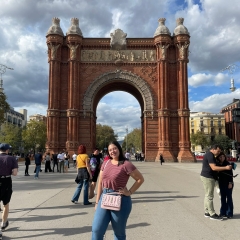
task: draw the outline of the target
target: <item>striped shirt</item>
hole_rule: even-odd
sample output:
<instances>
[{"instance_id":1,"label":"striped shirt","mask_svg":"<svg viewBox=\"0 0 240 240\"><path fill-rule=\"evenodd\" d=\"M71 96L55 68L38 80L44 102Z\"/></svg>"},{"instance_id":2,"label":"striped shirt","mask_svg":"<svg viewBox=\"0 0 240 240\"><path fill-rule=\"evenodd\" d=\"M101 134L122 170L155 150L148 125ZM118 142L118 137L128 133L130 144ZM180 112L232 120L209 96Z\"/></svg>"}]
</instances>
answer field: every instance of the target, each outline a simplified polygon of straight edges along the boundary
<instances>
[{"instance_id":1,"label":"striped shirt","mask_svg":"<svg viewBox=\"0 0 240 240\"><path fill-rule=\"evenodd\" d=\"M136 168L130 161L126 160L123 162L125 163L118 166L119 165L113 165L111 162L111 160L107 161L105 161L102 166L101 169L103 171L102 178L102 186L105 188L113 189L113 190L117 191L121 188L127 187L126 186L130 175ZM106 168L105 166L106 164Z\"/></svg>"}]
</instances>

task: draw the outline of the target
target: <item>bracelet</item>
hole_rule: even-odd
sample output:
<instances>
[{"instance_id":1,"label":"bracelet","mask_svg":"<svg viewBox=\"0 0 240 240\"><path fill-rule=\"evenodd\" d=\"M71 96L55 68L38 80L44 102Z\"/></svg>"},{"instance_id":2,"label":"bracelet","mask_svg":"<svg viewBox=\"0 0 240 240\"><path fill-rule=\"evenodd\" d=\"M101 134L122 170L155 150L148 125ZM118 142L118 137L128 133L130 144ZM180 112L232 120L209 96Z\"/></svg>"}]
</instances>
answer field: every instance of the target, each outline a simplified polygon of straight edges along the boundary
<instances>
[{"instance_id":1,"label":"bracelet","mask_svg":"<svg viewBox=\"0 0 240 240\"><path fill-rule=\"evenodd\" d=\"M131 190L127 190L131 193L129 194L132 195L132 194Z\"/></svg>"}]
</instances>

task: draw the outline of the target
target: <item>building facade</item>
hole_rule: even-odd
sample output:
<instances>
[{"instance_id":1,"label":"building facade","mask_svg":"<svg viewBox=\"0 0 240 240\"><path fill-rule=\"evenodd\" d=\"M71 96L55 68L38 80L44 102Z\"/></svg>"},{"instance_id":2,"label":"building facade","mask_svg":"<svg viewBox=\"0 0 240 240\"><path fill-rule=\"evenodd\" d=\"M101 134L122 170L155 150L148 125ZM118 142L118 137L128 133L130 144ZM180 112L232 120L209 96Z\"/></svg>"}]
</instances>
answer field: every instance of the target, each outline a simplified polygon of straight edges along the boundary
<instances>
[{"instance_id":1,"label":"building facade","mask_svg":"<svg viewBox=\"0 0 240 240\"><path fill-rule=\"evenodd\" d=\"M235 144L233 144L233 148L237 148L236 149L239 154L240 150L240 99L233 99L233 102L222 108L221 113L223 113L225 118L225 124L226 134L230 139L234 140Z\"/></svg>"},{"instance_id":2,"label":"building facade","mask_svg":"<svg viewBox=\"0 0 240 240\"><path fill-rule=\"evenodd\" d=\"M164 18L159 19L159 24L152 38L126 38L127 34L120 29L116 29L110 36L112 38L84 38L77 18L73 18L65 37L60 26L59 18L53 18L52 24L47 33L48 58L49 66L49 95L47 121L47 149L51 152L57 152L65 148L70 153L74 152L80 144L84 144L90 153L96 144L96 108L102 97L113 91L124 91L133 95L139 103L141 108L142 150L147 161L159 161L159 155L162 154L165 160L175 162L191 162L195 160L190 148L188 86L188 76L187 65L189 61L188 56L190 40L190 35L187 29L183 24L183 18L177 19L177 25L172 35L166 26Z\"/></svg>"},{"instance_id":3,"label":"building facade","mask_svg":"<svg viewBox=\"0 0 240 240\"><path fill-rule=\"evenodd\" d=\"M191 112L190 115L190 134L194 134L198 131L200 131L204 133L210 140L214 140L215 136L218 135L225 135L225 121L224 114L217 114L206 112ZM202 146L195 146L191 146L192 151L200 152L204 150L200 147Z\"/></svg>"},{"instance_id":4,"label":"building facade","mask_svg":"<svg viewBox=\"0 0 240 240\"><path fill-rule=\"evenodd\" d=\"M23 127L26 126L27 122L27 110L25 109L20 109L19 111L15 111L14 108L11 107L5 114L6 123L9 123L19 127Z\"/></svg>"},{"instance_id":5,"label":"building facade","mask_svg":"<svg viewBox=\"0 0 240 240\"><path fill-rule=\"evenodd\" d=\"M47 117L41 114L33 114L35 115L30 115L29 117L29 121L33 120L36 121L42 121L46 122L47 121Z\"/></svg>"}]
</instances>

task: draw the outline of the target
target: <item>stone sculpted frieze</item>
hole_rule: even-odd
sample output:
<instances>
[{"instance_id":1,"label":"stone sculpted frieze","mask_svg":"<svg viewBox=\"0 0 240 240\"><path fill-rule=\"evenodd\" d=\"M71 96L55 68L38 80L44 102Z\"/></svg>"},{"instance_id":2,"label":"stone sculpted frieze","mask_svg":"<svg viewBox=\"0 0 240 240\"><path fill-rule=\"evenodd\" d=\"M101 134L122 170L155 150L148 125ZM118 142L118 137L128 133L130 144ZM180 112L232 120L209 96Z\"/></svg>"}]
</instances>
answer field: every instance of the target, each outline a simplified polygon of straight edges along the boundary
<instances>
[{"instance_id":1,"label":"stone sculpted frieze","mask_svg":"<svg viewBox=\"0 0 240 240\"><path fill-rule=\"evenodd\" d=\"M84 62L113 62L117 60L121 60L125 62L152 62L156 61L156 56L155 51L151 50L119 50L121 51L115 50L82 50L81 53L81 61Z\"/></svg>"}]
</instances>

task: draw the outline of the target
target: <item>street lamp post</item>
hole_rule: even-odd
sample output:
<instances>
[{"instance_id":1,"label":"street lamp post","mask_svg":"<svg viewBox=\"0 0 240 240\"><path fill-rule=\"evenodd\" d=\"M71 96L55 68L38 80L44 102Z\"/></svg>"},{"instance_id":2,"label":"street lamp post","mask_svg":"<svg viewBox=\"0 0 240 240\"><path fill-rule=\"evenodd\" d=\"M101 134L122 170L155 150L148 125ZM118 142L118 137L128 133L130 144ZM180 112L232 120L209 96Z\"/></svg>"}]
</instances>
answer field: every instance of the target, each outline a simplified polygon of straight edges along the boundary
<instances>
[{"instance_id":1,"label":"street lamp post","mask_svg":"<svg viewBox=\"0 0 240 240\"><path fill-rule=\"evenodd\" d=\"M0 77L1 75L0 84L0 92L3 92L3 86L2 73L3 75L6 71L6 69L13 70L13 68L10 68L2 64L0 64Z\"/></svg>"},{"instance_id":2,"label":"street lamp post","mask_svg":"<svg viewBox=\"0 0 240 240\"><path fill-rule=\"evenodd\" d=\"M231 76L231 85L230 89L232 93L233 92L237 89L236 88L234 85L234 80L232 76L234 71L237 70L235 69L240 67L235 64L231 64L233 65L230 65L220 71L223 72L227 70L230 74Z\"/></svg>"}]
</instances>

